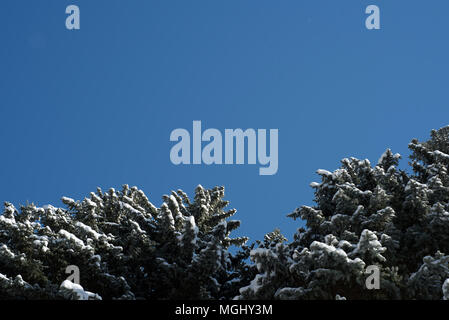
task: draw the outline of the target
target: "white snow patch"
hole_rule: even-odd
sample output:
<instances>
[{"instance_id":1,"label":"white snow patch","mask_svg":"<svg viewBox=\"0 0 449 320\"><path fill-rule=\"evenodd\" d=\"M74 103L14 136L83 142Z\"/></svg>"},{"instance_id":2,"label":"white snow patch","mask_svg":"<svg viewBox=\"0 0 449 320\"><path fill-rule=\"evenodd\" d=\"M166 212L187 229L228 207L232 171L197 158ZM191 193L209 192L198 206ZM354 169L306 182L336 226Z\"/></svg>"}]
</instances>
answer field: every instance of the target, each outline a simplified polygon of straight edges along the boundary
<instances>
[{"instance_id":1,"label":"white snow patch","mask_svg":"<svg viewBox=\"0 0 449 320\"><path fill-rule=\"evenodd\" d=\"M77 221L75 224L75 226L81 229L90 236L97 240L101 237L101 234L100 234L93 229L89 226L84 224L81 222Z\"/></svg>"},{"instance_id":2,"label":"white snow patch","mask_svg":"<svg viewBox=\"0 0 449 320\"><path fill-rule=\"evenodd\" d=\"M84 242L73 234L65 230L61 229L58 234L64 238L65 238L73 242L82 247L86 247L85 246Z\"/></svg>"},{"instance_id":3,"label":"white snow patch","mask_svg":"<svg viewBox=\"0 0 449 320\"><path fill-rule=\"evenodd\" d=\"M61 284L60 289L73 293L79 298L74 300L90 300L90 298L95 299L101 300L101 297L98 295L84 290L83 287L68 280L66 280Z\"/></svg>"},{"instance_id":4,"label":"white snow patch","mask_svg":"<svg viewBox=\"0 0 449 320\"><path fill-rule=\"evenodd\" d=\"M331 176L332 174L331 172L323 169L319 169L315 172L318 174L324 176Z\"/></svg>"}]
</instances>

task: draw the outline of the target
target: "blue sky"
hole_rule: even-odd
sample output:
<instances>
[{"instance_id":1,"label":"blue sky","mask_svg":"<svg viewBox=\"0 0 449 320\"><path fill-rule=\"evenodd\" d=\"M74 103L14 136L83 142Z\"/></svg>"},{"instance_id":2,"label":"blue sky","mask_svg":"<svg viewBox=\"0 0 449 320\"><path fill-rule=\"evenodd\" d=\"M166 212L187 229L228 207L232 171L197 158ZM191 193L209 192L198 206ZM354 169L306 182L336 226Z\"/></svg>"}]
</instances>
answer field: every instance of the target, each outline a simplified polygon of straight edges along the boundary
<instances>
[{"instance_id":1,"label":"blue sky","mask_svg":"<svg viewBox=\"0 0 449 320\"><path fill-rule=\"evenodd\" d=\"M449 64L447 17L449 2L444 0L420 1L251 0L147 0L99 0L41 1L1 0L0 5L0 146L0 199L18 205L28 202L59 205L62 195L81 200L97 187L119 189L122 184L136 185L145 191L154 204L160 205L162 195L180 187L191 196L196 185L226 187L226 197L238 211L236 218L243 221L237 235L248 235L254 241L279 226L289 240L301 224L285 217L297 207L313 204L313 192L308 183L319 180L315 172L319 168L335 170L342 158L352 156L375 162L387 147L407 157L407 143L413 138L426 139L430 130L449 124L449 109L447 103ZM175 166L170 161L170 132L178 127L191 130L192 120L201 120L204 128L250 128L279 129L279 170L275 176L258 176L258 165L228 166ZM71 4L79 5L81 12L81 30L70 31L65 28L65 7ZM379 5L381 12L381 30L368 31L365 27L365 8L371 4Z\"/></svg>"}]
</instances>

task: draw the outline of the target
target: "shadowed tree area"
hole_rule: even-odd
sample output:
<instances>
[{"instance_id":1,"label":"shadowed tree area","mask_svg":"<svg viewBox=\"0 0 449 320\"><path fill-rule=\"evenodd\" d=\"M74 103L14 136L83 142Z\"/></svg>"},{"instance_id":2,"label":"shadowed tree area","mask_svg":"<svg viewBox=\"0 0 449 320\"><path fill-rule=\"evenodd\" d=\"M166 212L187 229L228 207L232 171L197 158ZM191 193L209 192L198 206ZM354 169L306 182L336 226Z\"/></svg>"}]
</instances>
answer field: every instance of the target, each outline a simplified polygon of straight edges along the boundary
<instances>
[{"instance_id":1,"label":"shadowed tree area","mask_svg":"<svg viewBox=\"0 0 449 320\"><path fill-rule=\"evenodd\" d=\"M431 138L423 143L414 138L409 145L411 173L398 169L401 156L387 149L375 165L366 160L347 158L342 160L340 168L334 171L318 170L321 181L310 183L315 192L315 206L302 206L288 216L305 221L305 227L299 228L292 241L288 241L277 229L248 247L246 237L234 238L230 235L241 223L230 218L237 212L224 199L224 187L209 189L198 186L192 201L181 189L164 197L162 206L157 209L140 189L126 186L118 192L113 189L106 192L100 190L81 201L63 197L66 208L24 206L18 210L8 202L0 219L0 299L286 299L449 299L449 240L449 127L431 131ZM80 285L67 281L66 267L76 265L80 272ZM366 284L373 268L379 270L378 289L368 289ZM231 253L230 246L238 247L237 253Z\"/></svg>"},{"instance_id":2,"label":"shadowed tree area","mask_svg":"<svg viewBox=\"0 0 449 320\"><path fill-rule=\"evenodd\" d=\"M80 202L69 198L62 198L68 209L57 208L50 206L40 208L30 205L21 208L20 213L11 203L6 203L4 213L0 217L0 299L62 299L66 298L113 299L229 299L236 295L240 286L248 281L253 274L243 261L249 257L249 248L242 246L248 238L231 238L230 233L239 227L240 221L230 220L237 210L225 210L229 203L223 200L225 188L219 187L207 190L198 185L193 202L180 190L163 197L164 203L157 209L140 189L124 186L120 193L111 188L107 193L99 190ZM78 266L80 273L80 287L63 281L69 276L64 272L69 265ZM228 249L232 244L242 249L236 254L231 254Z\"/></svg>"},{"instance_id":3,"label":"shadowed tree area","mask_svg":"<svg viewBox=\"0 0 449 320\"><path fill-rule=\"evenodd\" d=\"M275 240L251 252L251 258L256 262L258 273L250 285L240 290L239 299L436 299L449 298L449 255L449 189L449 127L431 131L431 140L422 143L414 138L410 144L412 174L398 169L399 155L387 149L374 166L367 160L352 158L342 159L340 168L333 172L318 170L322 182L310 184L315 190L315 207L302 206L288 216L294 219L303 219L306 223L306 228L299 228L291 243ZM366 273L368 266L376 266L380 272L379 290L367 290L366 281L370 273Z\"/></svg>"}]
</instances>

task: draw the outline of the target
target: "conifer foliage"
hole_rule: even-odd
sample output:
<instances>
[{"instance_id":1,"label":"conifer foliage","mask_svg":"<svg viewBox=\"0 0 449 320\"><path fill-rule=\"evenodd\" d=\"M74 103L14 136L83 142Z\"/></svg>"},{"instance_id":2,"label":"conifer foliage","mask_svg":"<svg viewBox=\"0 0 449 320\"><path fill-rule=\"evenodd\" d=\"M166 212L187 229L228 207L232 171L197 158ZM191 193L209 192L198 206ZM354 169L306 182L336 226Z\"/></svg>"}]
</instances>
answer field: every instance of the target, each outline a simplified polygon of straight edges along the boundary
<instances>
[{"instance_id":1,"label":"conifer foliage","mask_svg":"<svg viewBox=\"0 0 449 320\"><path fill-rule=\"evenodd\" d=\"M410 170L399 169L400 156L387 149L376 164L354 158L343 159L339 168L332 172L321 169L317 171L321 181L310 183L315 192L314 206L302 206L288 216L302 224L290 242L276 229L248 247L246 237L231 238L231 234L241 223L231 219L237 210L229 210L222 186L209 189L198 186L192 200L181 190L164 196L161 207L154 206L140 189L124 186L120 192L112 189L106 192L100 190L81 201L63 197L64 208L29 205L17 209L7 202L0 217L0 299L265 299L449 299L449 126L431 132L430 140L423 142L413 139L410 144ZM76 266L80 272L80 283L67 281L67 266ZM367 287L367 280L373 267L379 271L378 287ZM229 249L235 245L239 251Z\"/></svg>"},{"instance_id":2,"label":"conifer foliage","mask_svg":"<svg viewBox=\"0 0 449 320\"><path fill-rule=\"evenodd\" d=\"M248 247L233 255L227 250L232 244L242 248L247 238L231 238L230 233L239 227L240 222L228 219L235 215L236 210L225 210L229 203L223 200L224 188L217 187L209 191L198 185L193 202L180 190L163 197L164 203L157 209L140 189L124 186L120 193L111 188L107 193L99 189L81 202L68 198L61 199L68 208L25 206L18 210L11 203L6 203L4 211L0 218L0 299L222 299L231 298L237 294L248 268L243 262L249 256ZM67 281L66 268L73 265L80 270L80 284Z\"/></svg>"},{"instance_id":3,"label":"conifer foliage","mask_svg":"<svg viewBox=\"0 0 449 320\"><path fill-rule=\"evenodd\" d=\"M250 252L259 272L248 286L241 288L238 299L437 299L448 298L449 284L449 126L438 130L432 130L430 141L420 142L415 138L410 144L412 173L408 174L398 168L400 156L388 149L374 166L367 160L351 158L343 159L339 168L333 172L317 170L322 182L310 184L315 190L315 207L302 206L288 216L306 221L306 228L299 228L291 243L278 242L263 246ZM380 272L379 289L368 290L366 283L369 273L368 266L376 266Z\"/></svg>"}]
</instances>

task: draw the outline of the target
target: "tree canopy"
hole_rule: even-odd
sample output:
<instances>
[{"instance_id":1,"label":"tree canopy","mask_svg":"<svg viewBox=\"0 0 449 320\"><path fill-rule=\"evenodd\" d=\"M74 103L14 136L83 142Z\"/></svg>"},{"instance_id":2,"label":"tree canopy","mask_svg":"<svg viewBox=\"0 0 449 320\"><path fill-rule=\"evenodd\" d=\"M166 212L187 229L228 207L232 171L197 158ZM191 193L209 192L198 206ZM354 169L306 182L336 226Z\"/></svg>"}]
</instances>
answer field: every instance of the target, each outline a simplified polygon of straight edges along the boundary
<instances>
[{"instance_id":1,"label":"tree canopy","mask_svg":"<svg viewBox=\"0 0 449 320\"><path fill-rule=\"evenodd\" d=\"M224 199L224 187L209 189L198 186L192 200L181 189L163 197L163 204L157 209L138 187L125 186L119 191L112 189L105 192L99 189L80 202L63 197L64 209L51 206L37 207L31 203L18 209L6 202L0 218L0 299L266 299L449 299L449 126L431 132L430 140L423 142L413 139L410 144L410 172L399 168L400 155L387 149L376 163L354 158L343 159L339 168L332 172L320 169L317 173L321 181L310 183L315 192L314 206L301 206L288 216L302 224L290 241L277 229L248 246L246 237L231 237L231 233L240 226L240 221L232 220L237 210L228 208L229 202ZM366 283L371 266L379 271L379 289L368 288ZM80 284L68 281L67 266L76 266L80 272Z\"/></svg>"}]
</instances>

